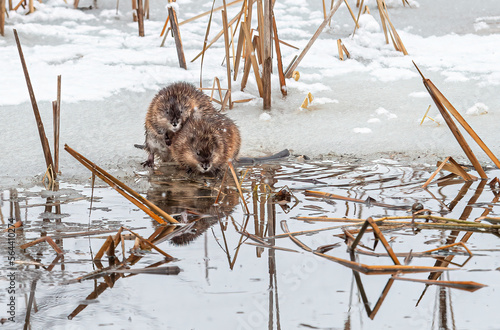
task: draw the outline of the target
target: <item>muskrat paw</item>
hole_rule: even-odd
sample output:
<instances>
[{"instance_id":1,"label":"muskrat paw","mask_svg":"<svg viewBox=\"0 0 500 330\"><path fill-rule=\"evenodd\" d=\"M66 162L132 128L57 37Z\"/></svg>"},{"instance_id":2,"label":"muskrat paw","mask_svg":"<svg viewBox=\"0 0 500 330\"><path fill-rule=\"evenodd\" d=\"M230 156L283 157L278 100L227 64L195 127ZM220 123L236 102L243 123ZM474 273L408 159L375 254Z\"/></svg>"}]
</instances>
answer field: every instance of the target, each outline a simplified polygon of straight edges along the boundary
<instances>
[{"instance_id":1,"label":"muskrat paw","mask_svg":"<svg viewBox=\"0 0 500 330\"><path fill-rule=\"evenodd\" d=\"M145 161L140 164L144 167L148 167L152 168L154 165L154 160L151 160L149 159Z\"/></svg>"}]
</instances>

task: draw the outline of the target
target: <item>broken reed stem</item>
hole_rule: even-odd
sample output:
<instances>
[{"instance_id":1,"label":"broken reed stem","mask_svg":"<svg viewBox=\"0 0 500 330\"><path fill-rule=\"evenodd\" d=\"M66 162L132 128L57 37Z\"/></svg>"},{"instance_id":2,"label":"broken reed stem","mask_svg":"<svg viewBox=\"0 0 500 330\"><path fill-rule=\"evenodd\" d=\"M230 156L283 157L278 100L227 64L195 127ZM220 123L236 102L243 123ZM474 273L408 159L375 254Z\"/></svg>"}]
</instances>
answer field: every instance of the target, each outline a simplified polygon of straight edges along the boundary
<instances>
[{"instance_id":1,"label":"broken reed stem","mask_svg":"<svg viewBox=\"0 0 500 330\"><path fill-rule=\"evenodd\" d=\"M14 29L14 34L20 58L28 89L33 110L37 124L39 135L41 142L43 151L45 156L46 168L50 168L54 169L53 161L51 153L49 144L45 132L44 127L39 111L33 89L30 79L26 63L24 57L20 41L16 29ZM51 179L55 179L56 174L54 172L54 177Z\"/></svg>"},{"instance_id":2,"label":"broken reed stem","mask_svg":"<svg viewBox=\"0 0 500 330\"><path fill-rule=\"evenodd\" d=\"M64 253L63 252L52 239L50 236L45 236L25 244L22 245L18 248L23 249L23 250L42 242L46 242L54 249L57 254L61 255Z\"/></svg>"},{"instance_id":3,"label":"broken reed stem","mask_svg":"<svg viewBox=\"0 0 500 330\"><path fill-rule=\"evenodd\" d=\"M71 148L67 145L65 145L65 150L92 172L126 198L145 212L159 223L166 223L160 216L171 223L178 223L178 221L155 205L139 194L124 184L83 156Z\"/></svg>"},{"instance_id":4,"label":"broken reed stem","mask_svg":"<svg viewBox=\"0 0 500 330\"><path fill-rule=\"evenodd\" d=\"M162 250L158 248L158 247L147 239L144 238L138 234L129 229L125 227L123 227L123 228L131 233L144 243L145 243L158 252L170 260L173 260L174 258Z\"/></svg>"},{"instance_id":5,"label":"broken reed stem","mask_svg":"<svg viewBox=\"0 0 500 330\"><path fill-rule=\"evenodd\" d=\"M249 26L246 21L242 21L241 25L241 29L243 29L244 34L244 38L246 42L247 59L249 56L251 63L254 72L260 97L262 97L264 92L262 80L259 73L259 66L256 59L255 54L255 50L251 40L251 36Z\"/></svg>"},{"instance_id":6,"label":"broken reed stem","mask_svg":"<svg viewBox=\"0 0 500 330\"><path fill-rule=\"evenodd\" d=\"M263 46L263 70L262 74L263 84L263 109L268 111L271 107L271 84L272 62L272 48L273 26L272 5L273 1L269 0L264 0L263 18L263 33L261 38L261 42Z\"/></svg>"},{"instance_id":7,"label":"broken reed stem","mask_svg":"<svg viewBox=\"0 0 500 330\"><path fill-rule=\"evenodd\" d=\"M228 164L230 170L232 174L234 181L236 185L241 199L244 205L246 210L246 214L250 214L248 207L243 195L238 179L232 163L233 162L229 161Z\"/></svg>"},{"instance_id":8,"label":"broken reed stem","mask_svg":"<svg viewBox=\"0 0 500 330\"><path fill-rule=\"evenodd\" d=\"M144 12L143 1L141 0L137 0L137 7L138 27L139 36L143 37L145 36L144 27Z\"/></svg>"},{"instance_id":9,"label":"broken reed stem","mask_svg":"<svg viewBox=\"0 0 500 330\"><path fill-rule=\"evenodd\" d=\"M202 56L200 66L200 88L204 87L203 86L202 79L203 73L203 69L204 57L206 49L208 48L207 43L211 25L213 14L214 7L215 3L215 0L213 0L212 4L212 8L210 14L210 15L205 34L204 41L201 53L197 56ZM193 62L197 57L194 59L190 61Z\"/></svg>"},{"instance_id":10,"label":"broken reed stem","mask_svg":"<svg viewBox=\"0 0 500 330\"><path fill-rule=\"evenodd\" d=\"M446 163L451 157L447 157L442 163L429 178L422 186L422 189L425 189L439 172L440 172Z\"/></svg>"},{"instance_id":11,"label":"broken reed stem","mask_svg":"<svg viewBox=\"0 0 500 330\"><path fill-rule=\"evenodd\" d=\"M309 50L317 38L318 38L322 31L328 23L331 18L335 13L337 11L341 4L344 0L338 0L337 2L331 10L327 17L320 26L315 33L298 57L289 68L287 72L285 72L285 77L287 78L291 78L293 72L299 64L300 62Z\"/></svg>"},{"instance_id":12,"label":"broken reed stem","mask_svg":"<svg viewBox=\"0 0 500 330\"><path fill-rule=\"evenodd\" d=\"M0 35L3 36L4 36L4 32L5 18L6 11L5 0L0 0Z\"/></svg>"},{"instance_id":13,"label":"broken reed stem","mask_svg":"<svg viewBox=\"0 0 500 330\"><path fill-rule=\"evenodd\" d=\"M436 285L446 287L453 288L470 292L473 292L477 290L487 286L483 284L472 281L448 281L432 280L418 279L406 278L395 276L392 278L396 280L409 281L414 282L423 283L427 285Z\"/></svg>"},{"instance_id":14,"label":"broken reed stem","mask_svg":"<svg viewBox=\"0 0 500 330\"><path fill-rule=\"evenodd\" d=\"M174 38L176 46L179 64L181 68L186 69L187 69L183 48L180 32L177 20L177 16L175 11L172 6L169 6L168 9L171 27L174 35Z\"/></svg>"}]
</instances>

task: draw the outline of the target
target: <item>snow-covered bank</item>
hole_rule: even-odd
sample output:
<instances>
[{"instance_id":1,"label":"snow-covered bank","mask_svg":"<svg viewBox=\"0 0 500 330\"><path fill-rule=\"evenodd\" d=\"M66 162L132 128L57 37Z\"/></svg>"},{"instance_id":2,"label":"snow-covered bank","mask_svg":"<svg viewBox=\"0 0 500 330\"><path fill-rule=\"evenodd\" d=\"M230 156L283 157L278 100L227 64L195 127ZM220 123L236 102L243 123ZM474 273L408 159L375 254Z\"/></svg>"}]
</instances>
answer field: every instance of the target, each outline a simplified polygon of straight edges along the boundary
<instances>
[{"instance_id":1,"label":"snow-covered bank","mask_svg":"<svg viewBox=\"0 0 500 330\"><path fill-rule=\"evenodd\" d=\"M500 66L498 59L500 48L500 9L495 0L486 0L473 6L465 0L444 1L413 0L411 8L403 7L401 1L387 1L391 18L410 55L404 56L386 44L374 1L368 1L372 15L362 15L360 23L361 27L352 38L353 22L344 4L334 16L331 27L326 28L299 66L300 80L287 79L288 96L283 99L278 89L277 69L274 70L272 112L262 117L261 99L237 105L228 113L240 126L243 141L242 154L252 156L275 152L287 147L297 154L337 159L340 155L371 159L381 156L433 162L450 155L463 160L461 150L441 118L441 126L430 120L419 123L431 101L412 63L412 59L464 116L494 153L500 156L500 141L498 137ZM43 171L43 157L12 30L18 31L47 133L51 137L51 101L55 99L57 74L63 75L61 140L104 167L123 175L130 175L146 155L132 146L143 141L143 121L148 103L159 88L174 81L185 80L197 84L200 76L200 61L190 62L201 50L208 17L184 25L180 28L189 70L179 69L173 38L167 38L166 47L160 48L159 34L166 18L164 5L152 1L151 18L145 23L146 37L138 38L129 3L121 3L117 15L113 3L99 3L100 9L79 11L59 0L52 0L43 4L35 3L37 11L30 15L11 12L6 27L6 36L0 39L0 103L2 118L0 125L0 165L2 185L33 177ZM301 0L276 1L275 11L280 38L302 49L324 19L320 2L306 3ZM203 71L204 86L208 86L216 75L225 86L225 68L220 65L224 56L222 37L206 54ZM178 0L179 22L211 8L208 2ZM66 178L87 178L89 173L62 150L61 169ZM336 41L340 37L353 57L343 62L338 59ZM258 95L254 80L251 76L245 93L235 91L233 99ZM283 61L286 66L299 51L282 45ZM222 28L220 13L215 13L211 38ZM299 109L309 91L315 98L308 110ZM434 104L428 115L439 122L438 112ZM473 145L481 161L488 164L488 158ZM229 18L233 17L240 8L238 4L229 9ZM92 1L80 1L80 6L88 6ZM239 82L233 82L233 90L239 90Z\"/></svg>"}]
</instances>

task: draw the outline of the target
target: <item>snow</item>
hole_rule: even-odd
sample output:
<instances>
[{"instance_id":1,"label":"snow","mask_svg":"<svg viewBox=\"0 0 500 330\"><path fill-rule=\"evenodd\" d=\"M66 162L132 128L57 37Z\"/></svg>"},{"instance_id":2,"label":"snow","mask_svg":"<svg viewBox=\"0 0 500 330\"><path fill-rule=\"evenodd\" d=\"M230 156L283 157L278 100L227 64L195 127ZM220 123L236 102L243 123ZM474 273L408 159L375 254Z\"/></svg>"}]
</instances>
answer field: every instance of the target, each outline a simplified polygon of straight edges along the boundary
<instances>
[{"instance_id":1,"label":"snow","mask_svg":"<svg viewBox=\"0 0 500 330\"><path fill-rule=\"evenodd\" d=\"M346 6L342 5L296 69L300 74L300 80L287 79L287 97L281 96L277 67L272 68L272 112L264 114L252 70L244 93L239 91L243 65L239 67L238 81L233 82L233 100L256 98L248 103L238 103L226 113L239 125L242 135L241 155L258 156L289 148L294 153L316 158L336 159L341 156L371 159L396 157L433 162L449 156L464 160L462 151L442 119L440 126L428 119L419 124L429 105L433 105L429 115L438 122L440 117L412 62L416 63L467 120L493 152L500 157L500 140L497 135L500 112L492 111L500 100L497 90L500 84L500 8L495 0L483 0L480 6L470 6L466 0L410 1L410 8L398 0L386 1L390 17L409 53L407 57L386 43L375 0L365 1L372 13L360 15L360 27L353 36L354 24ZM45 169L36 126L13 34L14 27L18 31L36 97L50 143L52 139L51 103L56 97L56 75L62 75L61 144L66 143L103 167L118 175L131 176L134 171L143 171L139 163L145 159L145 152L134 148L133 143L143 143L143 123L148 104L158 89L170 83L183 80L196 84L200 82L200 60L190 62L201 50L208 20L206 16L180 27L188 70L179 68L174 39L168 35L164 47L158 47L163 39L159 35L167 16L164 3L151 2L151 16L145 23L146 37L138 37L137 24L132 21L132 10L129 2L120 2L118 12L115 3L99 2L99 9L76 10L62 0L50 0L43 3L35 1L36 13L26 15L22 8L8 15L4 36L0 38L2 72L0 76L0 109L4 120L0 121L1 179L6 184L41 175ZM279 38L299 48L299 50L281 44L283 63L285 67L300 53L323 20L322 2L305 3L301 0L276 2L275 9ZM214 77L219 77L223 89L227 84L225 66L221 66L224 55L224 41L222 37L206 53L203 66L203 87L212 86ZM211 3L180 0L176 3L179 22L210 9ZM89 172L61 150L61 169L64 178L86 179ZM341 62L338 57L337 41L340 37L352 57ZM221 14L216 12L212 24L209 40L222 28ZM315 97L305 112L298 109L309 92ZM474 144L470 143L479 160L488 164L488 159ZM228 19L234 17L241 6L228 7ZM92 6L91 0L81 0L80 7Z\"/></svg>"}]
</instances>

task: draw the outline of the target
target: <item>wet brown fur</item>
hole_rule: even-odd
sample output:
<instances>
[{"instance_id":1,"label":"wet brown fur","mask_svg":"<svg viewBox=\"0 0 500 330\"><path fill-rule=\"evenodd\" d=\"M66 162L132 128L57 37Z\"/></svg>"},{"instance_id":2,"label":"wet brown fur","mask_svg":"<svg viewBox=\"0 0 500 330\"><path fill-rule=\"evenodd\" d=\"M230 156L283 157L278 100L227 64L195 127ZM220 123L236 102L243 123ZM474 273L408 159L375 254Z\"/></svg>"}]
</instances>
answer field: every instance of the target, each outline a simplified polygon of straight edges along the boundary
<instances>
[{"instance_id":1,"label":"wet brown fur","mask_svg":"<svg viewBox=\"0 0 500 330\"><path fill-rule=\"evenodd\" d=\"M172 138L171 155L175 161L189 172L208 173L218 175L230 159L235 159L239 152L241 141L239 130L232 120L222 114L215 113L204 115L202 119L188 121L183 129Z\"/></svg>"},{"instance_id":2,"label":"wet brown fur","mask_svg":"<svg viewBox=\"0 0 500 330\"><path fill-rule=\"evenodd\" d=\"M172 161L169 148L173 138L191 118L196 119L201 118L206 113L216 113L209 97L193 85L185 82L176 82L160 90L155 96L150 104L146 115L145 124L145 148L148 153L148 159L142 164L145 166L153 166L155 155L159 156L162 161Z\"/></svg>"}]
</instances>

